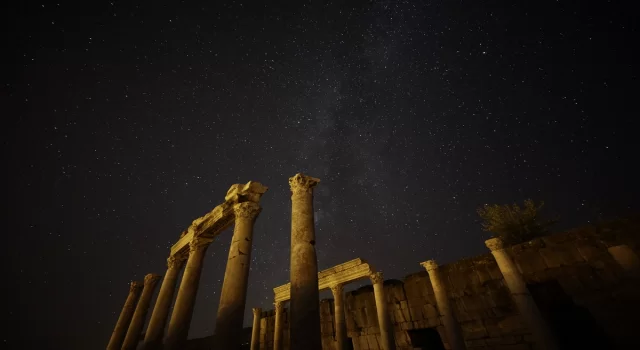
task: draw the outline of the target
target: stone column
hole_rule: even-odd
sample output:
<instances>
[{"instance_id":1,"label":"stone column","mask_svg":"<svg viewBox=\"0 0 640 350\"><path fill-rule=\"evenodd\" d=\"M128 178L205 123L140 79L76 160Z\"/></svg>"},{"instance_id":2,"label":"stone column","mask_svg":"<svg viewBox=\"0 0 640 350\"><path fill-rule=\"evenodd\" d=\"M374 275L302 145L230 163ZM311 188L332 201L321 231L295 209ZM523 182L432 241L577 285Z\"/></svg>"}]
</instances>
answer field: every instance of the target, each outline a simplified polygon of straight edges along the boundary
<instances>
[{"instance_id":1,"label":"stone column","mask_svg":"<svg viewBox=\"0 0 640 350\"><path fill-rule=\"evenodd\" d=\"M625 270L632 275L640 275L640 260L634 251L627 245L619 245L617 246L609 247L608 250L616 262Z\"/></svg>"},{"instance_id":2,"label":"stone column","mask_svg":"<svg viewBox=\"0 0 640 350\"><path fill-rule=\"evenodd\" d=\"M504 278L505 282L522 317L535 338L537 344L540 349L550 350L554 350L558 349L556 342L529 291L524 280L515 263L504 248L502 240L498 238L492 238L484 242L489 249L490 249Z\"/></svg>"},{"instance_id":3,"label":"stone column","mask_svg":"<svg viewBox=\"0 0 640 350\"><path fill-rule=\"evenodd\" d=\"M220 349L236 350L240 347L242 339L243 320L251 259L251 250L254 221L262 209L257 203L249 202L234 204L235 224L221 293L217 317L215 335L216 343Z\"/></svg>"},{"instance_id":4,"label":"stone column","mask_svg":"<svg viewBox=\"0 0 640 350\"><path fill-rule=\"evenodd\" d=\"M421 263L421 264L428 272L435 296L438 310L442 318L450 347L454 350L467 350L460 326L455 317L455 315L451 308L450 302L444 282L442 281L438 265L434 259Z\"/></svg>"},{"instance_id":5,"label":"stone column","mask_svg":"<svg viewBox=\"0 0 640 350\"><path fill-rule=\"evenodd\" d=\"M347 336L347 332L346 328L343 298L343 284L337 284L339 285L332 286L331 289L334 299L334 315L335 319L336 339L336 350L348 350L347 342L348 342Z\"/></svg>"},{"instance_id":6,"label":"stone column","mask_svg":"<svg viewBox=\"0 0 640 350\"><path fill-rule=\"evenodd\" d=\"M290 294L290 310L289 314L290 336L290 349L298 349L321 350L321 336L319 302L317 258L315 248L315 238L313 200L313 189L320 180L300 173L289 179L291 191L292 208L291 225L290 280L291 289Z\"/></svg>"},{"instance_id":7,"label":"stone column","mask_svg":"<svg viewBox=\"0 0 640 350\"><path fill-rule=\"evenodd\" d=\"M144 279L144 286L126 335L122 348L124 350L135 350L137 347L140 340L140 336L142 331L150 303L157 283L162 276L154 274L147 274Z\"/></svg>"},{"instance_id":8,"label":"stone column","mask_svg":"<svg viewBox=\"0 0 640 350\"><path fill-rule=\"evenodd\" d=\"M284 309L284 302L280 301L275 303L275 311L276 311L275 315L274 338L274 343L273 350L283 350L283 321L282 317Z\"/></svg>"},{"instance_id":9,"label":"stone column","mask_svg":"<svg viewBox=\"0 0 640 350\"><path fill-rule=\"evenodd\" d=\"M382 272L375 272L370 276L374 289L374 294L378 319L381 337L382 346L383 350L395 350L395 338L393 325L391 324L388 312L386 299L384 291L384 280Z\"/></svg>"},{"instance_id":10,"label":"stone column","mask_svg":"<svg viewBox=\"0 0 640 350\"><path fill-rule=\"evenodd\" d=\"M260 350L260 322L261 318L262 310L261 308L253 308L253 320L252 333L250 349L253 350Z\"/></svg>"},{"instance_id":11,"label":"stone column","mask_svg":"<svg viewBox=\"0 0 640 350\"><path fill-rule=\"evenodd\" d=\"M129 293L119 317L109 342L107 346L107 350L120 350L127 331L135 310L139 298L142 291L143 283L135 281L131 283Z\"/></svg>"},{"instance_id":12,"label":"stone column","mask_svg":"<svg viewBox=\"0 0 640 350\"><path fill-rule=\"evenodd\" d=\"M181 349L187 337L189 329L194 306L205 254L206 250L213 239L209 238L196 237L190 242L189 251L189 255L173 310L166 336L164 348L168 350L172 350Z\"/></svg>"},{"instance_id":13,"label":"stone column","mask_svg":"<svg viewBox=\"0 0 640 350\"><path fill-rule=\"evenodd\" d=\"M172 256L167 259L167 269L149 322L145 336L143 349L148 350L161 348L162 342L162 338L166 324L176 285L178 274L187 257L186 254L181 254Z\"/></svg>"}]
</instances>

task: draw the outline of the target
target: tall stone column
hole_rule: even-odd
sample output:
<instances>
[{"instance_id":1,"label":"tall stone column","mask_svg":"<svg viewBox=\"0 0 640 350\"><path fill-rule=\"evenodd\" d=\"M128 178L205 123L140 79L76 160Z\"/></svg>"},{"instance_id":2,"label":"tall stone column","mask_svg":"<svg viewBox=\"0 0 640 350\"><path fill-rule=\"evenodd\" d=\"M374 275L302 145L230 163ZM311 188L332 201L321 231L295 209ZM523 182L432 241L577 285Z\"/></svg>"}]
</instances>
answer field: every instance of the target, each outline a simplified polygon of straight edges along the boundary
<instances>
[{"instance_id":1,"label":"tall stone column","mask_svg":"<svg viewBox=\"0 0 640 350\"><path fill-rule=\"evenodd\" d=\"M283 343L283 317L282 319L284 308L284 302L280 301L281 302L275 302L275 311L276 311L275 315L274 338L274 343L273 350L284 350Z\"/></svg>"},{"instance_id":2,"label":"tall stone column","mask_svg":"<svg viewBox=\"0 0 640 350\"><path fill-rule=\"evenodd\" d=\"M262 310L261 308L253 308L253 320L252 333L250 349L253 350L260 350L260 322L261 318Z\"/></svg>"},{"instance_id":3,"label":"tall stone column","mask_svg":"<svg viewBox=\"0 0 640 350\"><path fill-rule=\"evenodd\" d=\"M345 319L344 307L343 286L342 284L337 284L339 285L332 286L331 289L334 299L334 315L335 319L336 339L336 350L344 350L348 349L347 344L347 333Z\"/></svg>"},{"instance_id":4,"label":"tall stone column","mask_svg":"<svg viewBox=\"0 0 640 350\"><path fill-rule=\"evenodd\" d=\"M321 344L320 323L317 258L315 248L315 236L313 202L313 189L320 180L300 173L289 179L291 191L292 209L291 228L290 277L291 290L290 295L290 310L289 314L290 336L290 349L298 349L321 350Z\"/></svg>"},{"instance_id":5,"label":"tall stone column","mask_svg":"<svg viewBox=\"0 0 640 350\"><path fill-rule=\"evenodd\" d=\"M608 250L616 262L626 271L633 276L634 275L640 275L640 260L636 253L627 245L619 245L617 246L609 247Z\"/></svg>"},{"instance_id":6,"label":"tall stone column","mask_svg":"<svg viewBox=\"0 0 640 350\"><path fill-rule=\"evenodd\" d=\"M122 348L124 350L135 350L138 345L150 303L157 283L162 276L154 274L147 274L144 279L144 286L126 335Z\"/></svg>"},{"instance_id":7,"label":"tall stone column","mask_svg":"<svg viewBox=\"0 0 640 350\"><path fill-rule=\"evenodd\" d=\"M452 310L446 288L442 280L438 265L434 259L421 263L421 264L428 272L435 296L438 310L442 318L450 347L454 350L466 350L466 346L459 323L458 323Z\"/></svg>"},{"instance_id":8,"label":"tall stone column","mask_svg":"<svg viewBox=\"0 0 640 350\"><path fill-rule=\"evenodd\" d=\"M141 282L133 281L135 282L131 282L129 293L119 317L109 342L107 346L107 350L120 350L127 331L132 318L143 287Z\"/></svg>"},{"instance_id":9,"label":"tall stone column","mask_svg":"<svg viewBox=\"0 0 640 350\"><path fill-rule=\"evenodd\" d=\"M196 237L190 242L189 251L189 255L173 310L172 316L170 320L164 347L167 350L174 350L181 349L187 337L189 329L194 306L205 254L206 250L213 239L209 238Z\"/></svg>"},{"instance_id":10,"label":"tall stone column","mask_svg":"<svg viewBox=\"0 0 640 350\"><path fill-rule=\"evenodd\" d=\"M493 238L485 241L486 246L490 249L504 278L505 282L520 313L523 319L533 334L540 349L550 350L554 350L558 349L556 342L529 291L524 280L515 263L504 248L502 240L498 238Z\"/></svg>"},{"instance_id":11,"label":"tall stone column","mask_svg":"<svg viewBox=\"0 0 640 350\"><path fill-rule=\"evenodd\" d=\"M166 324L176 285L178 274L186 259L187 254L171 255L167 260L167 269L149 322L145 336L143 349L150 350L161 348L162 342L162 338Z\"/></svg>"},{"instance_id":12,"label":"tall stone column","mask_svg":"<svg viewBox=\"0 0 640 350\"><path fill-rule=\"evenodd\" d=\"M375 272L370 277L374 290L374 295L380 331L383 350L395 350L395 336L393 326L390 321L384 289L384 280L382 272Z\"/></svg>"},{"instance_id":13,"label":"tall stone column","mask_svg":"<svg viewBox=\"0 0 640 350\"><path fill-rule=\"evenodd\" d=\"M240 347L242 339L243 320L251 259L252 238L254 222L261 210L257 203L249 202L234 204L235 221L234 232L232 239L222 288L217 317L215 335L216 343L220 349L236 350Z\"/></svg>"}]
</instances>

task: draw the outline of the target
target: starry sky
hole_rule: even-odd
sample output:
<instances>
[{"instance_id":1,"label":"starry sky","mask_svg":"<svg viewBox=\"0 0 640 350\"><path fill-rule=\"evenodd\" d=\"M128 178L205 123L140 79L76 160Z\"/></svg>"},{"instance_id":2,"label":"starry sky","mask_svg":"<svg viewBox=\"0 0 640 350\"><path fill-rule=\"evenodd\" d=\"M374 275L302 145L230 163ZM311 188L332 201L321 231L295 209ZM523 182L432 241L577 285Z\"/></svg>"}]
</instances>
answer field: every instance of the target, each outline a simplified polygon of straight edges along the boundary
<instances>
[{"instance_id":1,"label":"starry sky","mask_svg":"<svg viewBox=\"0 0 640 350\"><path fill-rule=\"evenodd\" d=\"M261 202L263 209L255 226L245 325L251 323L251 307L272 308L273 288L289 281L290 204L288 178L301 171L322 180L314 192L318 263L321 269L361 256L392 279L423 270L419 262L435 257L441 264L486 252L483 241L491 235L482 231L475 209L485 203L511 203L529 198L545 201L545 213L562 218L558 230L638 209L637 133L631 128L638 112L636 20L631 9L608 1L591 7L582 1L501 2L497 1L377 1L264 3L208 1L93 1L81 3L55 2L13 2L3 5L6 27L0 93L5 164L5 293L2 343L9 348L88 349L105 347L133 280L140 280L149 272L164 274L169 248L189 224L221 202L231 184L258 181L269 187ZM231 233L229 228L209 247L189 337L212 335Z\"/></svg>"}]
</instances>

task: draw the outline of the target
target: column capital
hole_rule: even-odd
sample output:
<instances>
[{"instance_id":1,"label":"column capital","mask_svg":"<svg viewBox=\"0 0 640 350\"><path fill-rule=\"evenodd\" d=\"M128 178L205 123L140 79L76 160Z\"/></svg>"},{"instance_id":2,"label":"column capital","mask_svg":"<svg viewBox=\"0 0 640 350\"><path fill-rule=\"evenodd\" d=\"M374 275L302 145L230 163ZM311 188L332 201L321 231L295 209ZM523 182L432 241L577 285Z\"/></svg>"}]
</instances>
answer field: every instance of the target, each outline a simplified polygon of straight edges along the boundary
<instances>
[{"instance_id":1,"label":"column capital","mask_svg":"<svg viewBox=\"0 0 640 350\"><path fill-rule=\"evenodd\" d=\"M252 309L254 316L255 317L259 318L261 316L262 310L261 308L252 308Z\"/></svg>"},{"instance_id":2,"label":"column capital","mask_svg":"<svg viewBox=\"0 0 640 350\"><path fill-rule=\"evenodd\" d=\"M382 272L375 272L370 275L370 278L373 284L383 283L384 282L384 278Z\"/></svg>"},{"instance_id":3,"label":"column capital","mask_svg":"<svg viewBox=\"0 0 640 350\"><path fill-rule=\"evenodd\" d=\"M292 194L310 193L315 186L320 182L320 179L308 176L301 173L299 173L288 179L289 183Z\"/></svg>"},{"instance_id":4,"label":"column capital","mask_svg":"<svg viewBox=\"0 0 640 350\"><path fill-rule=\"evenodd\" d=\"M187 259L189 254L179 253L178 254L172 255L167 258L167 267L171 269L173 269L171 268L177 269L181 268L184 263Z\"/></svg>"},{"instance_id":5,"label":"column capital","mask_svg":"<svg viewBox=\"0 0 640 350\"><path fill-rule=\"evenodd\" d=\"M162 276L157 274L153 274L151 273L144 276L144 284L145 286L149 285L153 285L158 282L161 278Z\"/></svg>"},{"instance_id":6,"label":"column capital","mask_svg":"<svg viewBox=\"0 0 640 350\"><path fill-rule=\"evenodd\" d=\"M213 240L212 238L194 237L189 244L189 253L191 253L201 249L206 249L208 246Z\"/></svg>"},{"instance_id":7,"label":"column capital","mask_svg":"<svg viewBox=\"0 0 640 350\"><path fill-rule=\"evenodd\" d=\"M143 287L143 283L138 281L132 281L130 285L130 293L140 292L141 291Z\"/></svg>"},{"instance_id":8,"label":"column capital","mask_svg":"<svg viewBox=\"0 0 640 350\"><path fill-rule=\"evenodd\" d=\"M342 293L343 289L343 284L337 284L330 287L330 288L334 297L334 298L341 293Z\"/></svg>"},{"instance_id":9,"label":"column capital","mask_svg":"<svg viewBox=\"0 0 640 350\"><path fill-rule=\"evenodd\" d=\"M277 313L282 313L284 309L284 303L282 301L278 301L274 303L275 309Z\"/></svg>"},{"instance_id":10,"label":"column capital","mask_svg":"<svg viewBox=\"0 0 640 350\"><path fill-rule=\"evenodd\" d=\"M485 241L485 245L493 252L493 251L500 250L504 249L504 244L502 240L502 239L495 237L496 238L492 238Z\"/></svg>"},{"instance_id":11,"label":"column capital","mask_svg":"<svg viewBox=\"0 0 640 350\"><path fill-rule=\"evenodd\" d=\"M245 202L239 203L234 205L233 207L235 218L255 219L261 211L262 209L259 204L251 202Z\"/></svg>"},{"instance_id":12,"label":"column capital","mask_svg":"<svg viewBox=\"0 0 640 350\"><path fill-rule=\"evenodd\" d=\"M429 261L422 262L421 265L422 266L428 271L431 271L436 269L439 267L436 261L434 260L427 260Z\"/></svg>"}]
</instances>

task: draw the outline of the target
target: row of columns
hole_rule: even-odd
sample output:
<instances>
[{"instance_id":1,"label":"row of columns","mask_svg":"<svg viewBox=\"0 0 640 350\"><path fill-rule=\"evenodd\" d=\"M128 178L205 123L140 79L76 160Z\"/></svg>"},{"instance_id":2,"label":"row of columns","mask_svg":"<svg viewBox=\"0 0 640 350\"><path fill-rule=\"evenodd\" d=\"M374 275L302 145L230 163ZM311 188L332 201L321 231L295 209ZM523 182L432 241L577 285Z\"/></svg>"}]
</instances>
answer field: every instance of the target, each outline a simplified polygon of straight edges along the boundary
<instances>
[{"instance_id":1,"label":"row of columns","mask_svg":"<svg viewBox=\"0 0 640 350\"><path fill-rule=\"evenodd\" d=\"M507 287L523 320L531 331L539 347L545 349L558 349L557 344L539 310L527 288L526 284L515 263L506 250L502 240L498 238L491 238L484 243L490 249L503 276ZM421 263L428 273L435 297L438 311L442 321L449 345L452 350L466 350L466 346L461 328L452 309L445 283L440 272L439 266L434 259ZM390 322L384 292L382 273L377 272L370 277L374 288L374 294L381 335L382 349L395 349L393 326ZM343 350L348 348L348 341L345 318L343 284L338 284L330 287L334 298L334 306L336 349ZM626 244L607 248L613 258L626 271L635 277L640 271L640 260L633 250ZM282 320L283 302L275 302L275 312L274 350L283 350L282 334L283 324ZM251 350L259 350L259 344L261 309L254 309L253 330L251 344Z\"/></svg>"},{"instance_id":2,"label":"row of columns","mask_svg":"<svg viewBox=\"0 0 640 350\"><path fill-rule=\"evenodd\" d=\"M542 349L556 350L558 346L548 326L527 287L524 279L518 269L516 264L505 249L503 241L497 237L485 241L485 245L489 248L503 276L506 285L523 320L533 335L538 346ZM449 297L439 271L438 265L433 259L420 264L427 270L434 292L437 306L451 349L456 350L467 350L461 328L452 310ZM615 260L630 276L637 277L640 273L640 260L633 250L627 245L618 245L607 249Z\"/></svg>"},{"instance_id":3,"label":"row of columns","mask_svg":"<svg viewBox=\"0 0 640 350\"><path fill-rule=\"evenodd\" d=\"M381 272L376 272L370 276L374 289L374 295L379 325L382 349L387 350L395 350L395 343L394 330L389 317L386 298L384 292L384 279ZM335 337L337 350L345 350L349 348L344 309L344 299L343 284L337 284L330 287L334 298L334 308L335 326L336 332ZM275 309L274 350L283 350L283 321L284 301L278 301L274 303ZM254 316L251 343L251 350L259 350L259 344L261 309L253 308Z\"/></svg>"},{"instance_id":4,"label":"row of columns","mask_svg":"<svg viewBox=\"0 0 640 350\"><path fill-rule=\"evenodd\" d=\"M193 312L206 251L213 238L194 237L189 244L188 254L171 255L167 261L167 270L144 337L143 350L159 349L172 350L182 348L187 337ZM257 203L245 202L233 205L235 218L233 235L226 268L216 322L216 343L221 344L223 349L234 349L240 346L243 317L247 291L253 229L254 221L262 209ZM132 282L128 296L106 350L135 349L139 342L147 312L155 287L161 276L150 274L145 277L144 285L138 282ZM163 334L168 318L179 272L185 264L182 280L180 284L163 344Z\"/></svg>"}]
</instances>

